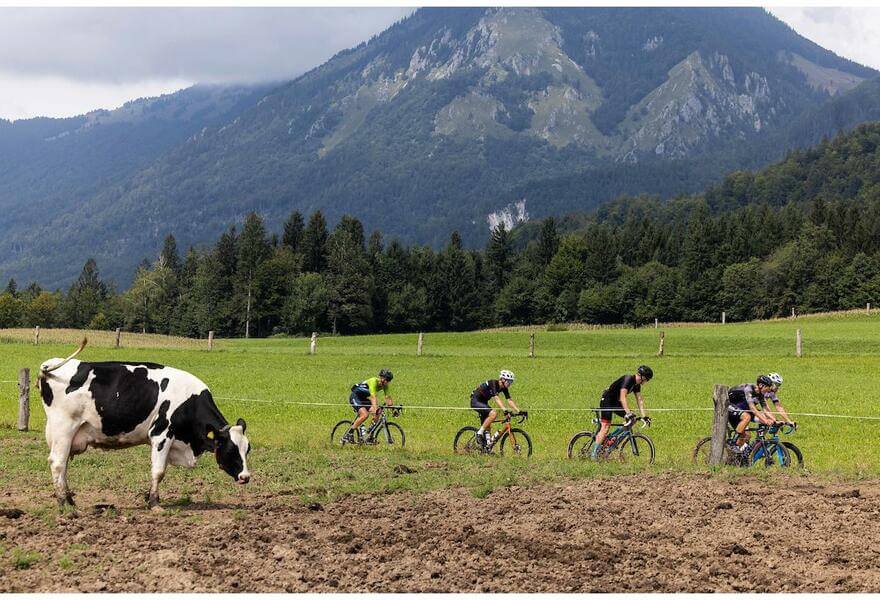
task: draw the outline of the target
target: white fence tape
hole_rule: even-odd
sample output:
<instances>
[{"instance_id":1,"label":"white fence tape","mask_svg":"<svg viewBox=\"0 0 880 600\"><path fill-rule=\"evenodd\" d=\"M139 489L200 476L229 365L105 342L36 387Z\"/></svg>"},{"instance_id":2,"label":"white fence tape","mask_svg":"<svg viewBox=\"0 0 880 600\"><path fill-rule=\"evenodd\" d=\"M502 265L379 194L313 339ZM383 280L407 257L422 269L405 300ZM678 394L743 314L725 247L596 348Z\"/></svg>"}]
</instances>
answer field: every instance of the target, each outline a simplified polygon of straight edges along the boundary
<instances>
[{"instance_id":1,"label":"white fence tape","mask_svg":"<svg viewBox=\"0 0 880 600\"><path fill-rule=\"evenodd\" d=\"M217 400L260 403L267 404L275 404L312 407L340 407L351 408L348 403L301 402L281 400L276 401L261 399L216 396ZM864 420L875 420L880 421L880 416L830 414L816 413L787 412L792 416L831 418L840 418ZM405 410L473 411L472 407L405 405ZM650 407L648 412L696 412L715 411L710 407L682 407L676 408ZM595 412L599 409L589 408L566 408L530 408L527 412Z\"/></svg>"}]
</instances>

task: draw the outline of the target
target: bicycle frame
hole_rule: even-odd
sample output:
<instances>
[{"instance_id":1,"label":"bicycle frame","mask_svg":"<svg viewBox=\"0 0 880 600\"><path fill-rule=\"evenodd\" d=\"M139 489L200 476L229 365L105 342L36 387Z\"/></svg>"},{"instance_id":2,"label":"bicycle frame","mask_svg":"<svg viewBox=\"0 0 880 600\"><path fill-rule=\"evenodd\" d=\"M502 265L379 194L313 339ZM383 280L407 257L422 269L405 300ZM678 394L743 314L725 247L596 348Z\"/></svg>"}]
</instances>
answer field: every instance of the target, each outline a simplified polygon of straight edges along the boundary
<instances>
[{"instance_id":1,"label":"bicycle frame","mask_svg":"<svg viewBox=\"0 0 880 600\"><path fill-rule=\"evenodd\" d=\"M501 439L506 433L510 437L511 443L516 444L516 440L513 433L511 426L512 415L510 413L506 413L503 419L497 419L492 422L494 423L502 423L501 431L498 436L496 441ZM493 448L495 444L494 440L489 448L489 449ZM522 422L523 418L519 421Z\"/></svg>"},{"instance_id":2,"label":"bicycle frame","mask_svg":"<svg viewBox=\"0 0 880 600\"><path fill-rule=\"evenodd\" d=\"M630 423L609 423L609 430L603 443L604 446L610 438L614 440L611 445L605 446L609 450L614 450L626 439L632 436L632 429L635 423L635 420ZM601 428L600 411L594 411L596 416L593 420L595 427L593 434L593 439L596 439ZM615 426L615 429L610 429Z\"/></svg>"},{"instance_id":3,"label":"bicycle frame","mask_svg":"<svg viewBox=\"0 0 880 600\"><path fill-rule=\"evenodd\" d=\"M398 416L402 408L403 407L391 406L377 406L377 413L378 419L373 422L366 430L366 437L363 442L373 439L375 435L384 428L387 432L387 421L386 409L391 410L394 416ZM354 428L350 427L348 432L354 432Z\"/></svg>"}]
</instances>

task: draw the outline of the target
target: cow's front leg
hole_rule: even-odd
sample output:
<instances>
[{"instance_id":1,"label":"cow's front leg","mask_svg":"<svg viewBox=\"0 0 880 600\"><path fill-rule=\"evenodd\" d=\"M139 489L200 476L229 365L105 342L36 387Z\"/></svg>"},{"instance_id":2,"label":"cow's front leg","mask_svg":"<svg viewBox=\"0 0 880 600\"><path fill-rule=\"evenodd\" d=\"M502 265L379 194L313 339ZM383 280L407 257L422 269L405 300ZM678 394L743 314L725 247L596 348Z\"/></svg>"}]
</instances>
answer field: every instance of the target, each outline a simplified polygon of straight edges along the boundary
<instances>
[{"instance_id":1,"label":"cow's front leg","mask_svg":"<svg viewBox=\"0 0 880 600\"><path fill-rule=\"evenodd\" d=\"M159 494L158 489L160 483L164 477L167 467L168 457L173 441L164 437L160 438L155 438L151 439L151 462L152 466L151 471L151 485L148 497L149 509L156 511L161 511L162 509L159 503Z\"/></svg>"}]
</instances>

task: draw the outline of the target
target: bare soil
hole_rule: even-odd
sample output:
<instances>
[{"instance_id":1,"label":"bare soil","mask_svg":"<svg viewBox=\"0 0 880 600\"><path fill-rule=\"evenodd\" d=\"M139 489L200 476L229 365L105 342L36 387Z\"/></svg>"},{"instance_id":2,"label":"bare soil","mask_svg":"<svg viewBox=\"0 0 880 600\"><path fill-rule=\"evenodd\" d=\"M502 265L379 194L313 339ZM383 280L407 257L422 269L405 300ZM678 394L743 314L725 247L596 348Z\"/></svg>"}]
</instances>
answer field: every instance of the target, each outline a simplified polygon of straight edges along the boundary
<instances>
[{"instance_id":1,"label":"bare soil","mask_svg":"<svg viewBox=\"0 0 880 600\"><path fill-rule=\"evenodd\" d=\"M80 494L78 516L7 512L27 502L28 491L2 491L0 502L0 538L0 592L121 591L183 592L187 591L554 592L636 591L689 592L880 591L880 527L880 482L840 484L800 477L774 477L765 481L748 474L738 477L665 474L621 477L533 487L502 487L479 499L468 489L348 497L325 505L305 506L295 494L245 493L214 503L195 503L159 514L150 513L136 497L114 499L115 511L93 507L107 496Z\"/></svg>"}]
</instances>

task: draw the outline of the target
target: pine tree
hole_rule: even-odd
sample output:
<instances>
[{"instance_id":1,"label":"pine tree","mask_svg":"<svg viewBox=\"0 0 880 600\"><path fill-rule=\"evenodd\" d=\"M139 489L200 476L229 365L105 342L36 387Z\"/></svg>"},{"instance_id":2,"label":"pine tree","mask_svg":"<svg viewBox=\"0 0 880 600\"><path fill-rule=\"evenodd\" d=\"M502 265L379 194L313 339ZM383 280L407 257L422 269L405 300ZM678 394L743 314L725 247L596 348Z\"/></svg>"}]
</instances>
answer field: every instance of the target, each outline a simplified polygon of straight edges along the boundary
<instances>
[{"instance_id":1,"label":"pine tree","mask_svg":"<svg viewBox=\"0 0 880 600\"><path fill-rule=\"evenodd\" d=\"M250 338L252 313L255 304L254 289L259 268L270 256L271 248L266 238L266 231L261 217L253 212L247 215L238 241L237 270L237 287L239 292L245 299L245 338Z\"/></svg>"},{"instance_id":2,"label":"pine tree","mask_svg":"<svg viewBox=\"0 0 880 600\"><path fill-rule=\"evenodd\" d=\"M538 245L538 255L541 267L546 267L550 262L558 250L560 242L555 220L552 216L543 220L539 236Z\"/></svg>"},{"instance_id":3,"label":"pine tree","mask_svg":"<svg viewBox=\"0 0 880 600\"><path fill-rule=\"evenodd\" d=\"M298 211L293 211L284 225L282 237L282 245L294 252L300 251L300 246L303 240L304 230L304 220L302 214Z\"/></svg>"},{"instance_id":4,"label":"pine tree","mask_svg":"<svg viewBox=\"0 0 880 600\"><path fill-rule=\"evenodd\" d=\"M490 276L494 285L496 292L498 292L502 289L509 278L513 263L513 250L510 235L503 221L492 232L486 250L486 258Z\"/></svg>"},{"instance_id":5,"label":"pine tree","mask_svg":"<svg viewBox=\"0 0 880 600\"><path fill-rule=\"evenodd\" d=\"M311 215L308 224L304 232L301 246L301 250L304 256L303 267L303 271L320 273L326 270L328 250L327 244L329 236L325 220L321 211L317 211Z\"/></svg>"}]
</instances>

